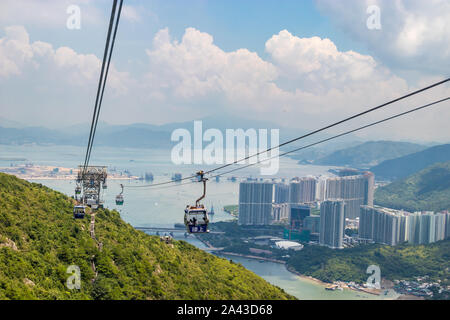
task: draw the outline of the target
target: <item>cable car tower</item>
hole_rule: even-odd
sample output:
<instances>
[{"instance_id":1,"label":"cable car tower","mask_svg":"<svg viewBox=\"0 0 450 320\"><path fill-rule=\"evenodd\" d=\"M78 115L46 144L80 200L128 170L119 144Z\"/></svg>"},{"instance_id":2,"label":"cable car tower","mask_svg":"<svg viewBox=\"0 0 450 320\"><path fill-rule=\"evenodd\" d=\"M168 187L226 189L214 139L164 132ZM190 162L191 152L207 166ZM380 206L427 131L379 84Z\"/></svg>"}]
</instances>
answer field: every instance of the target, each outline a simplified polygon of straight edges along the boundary
<instances>
[{"instance_id":1,"label":"cable car tower","mask_svg":"<svg viewBox=\"0 0 450 320\"><path fill-rule=\"evenodd\" d=\"M107 171L107 166L89 166L85 167L80 164L77 179L77 185L80 185L82 189L82 193L81 202L86 205L94 209L101 208L103 207L103 201L101 198L101 190L106 189Z\"/></svg>"}]
</instances>

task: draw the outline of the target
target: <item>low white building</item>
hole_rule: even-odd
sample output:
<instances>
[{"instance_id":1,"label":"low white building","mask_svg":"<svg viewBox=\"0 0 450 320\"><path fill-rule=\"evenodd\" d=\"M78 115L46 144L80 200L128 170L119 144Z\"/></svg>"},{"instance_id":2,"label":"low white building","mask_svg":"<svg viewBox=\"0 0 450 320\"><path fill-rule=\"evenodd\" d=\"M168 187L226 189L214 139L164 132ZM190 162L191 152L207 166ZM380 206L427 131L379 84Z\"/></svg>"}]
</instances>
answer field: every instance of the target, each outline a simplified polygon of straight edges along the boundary
<instances>
[{"instance_id":1,"label":"low white building","mask_svg":"<svg viewBox=\"0 0 450 320\"><path fill-rule=\"evenodd\" d=\"M288 241L282 240L284 241L279 241L275 242L276 247L280 249L288 250L292 250L297 251L302 250L304 246L301 244L297 242L292 241Z\"/></svg>"}]
</instances>

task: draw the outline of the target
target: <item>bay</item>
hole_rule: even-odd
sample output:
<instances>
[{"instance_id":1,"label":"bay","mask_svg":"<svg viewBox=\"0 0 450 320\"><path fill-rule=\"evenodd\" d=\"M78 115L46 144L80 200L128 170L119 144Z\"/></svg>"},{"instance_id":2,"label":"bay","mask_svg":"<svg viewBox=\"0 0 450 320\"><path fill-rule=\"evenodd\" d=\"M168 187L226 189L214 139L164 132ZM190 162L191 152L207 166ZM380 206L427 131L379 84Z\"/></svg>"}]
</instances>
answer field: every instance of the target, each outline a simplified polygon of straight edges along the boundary
<instances>
[{"instance_id":1,"label":"bay","mask_svg":"<svg viewBox=\"0 0 450 320\"><path fill-rule=\"evenodd\" d=\"M107 188L102 194L106 208L118 210L124 220L134 226L149 227L173 227L174 223L183 223L183 210L187 204L193 204L202 192L202 184L196 183L183 185L179 184L154 188L144 186L151 185L147 182L135 180L115 180L109 179ZM152 172L155 178L154 183L169 181L173 173L181 173L184 177L192 175L199 170L208 170L214 166L184 165L174 165L171 160L171 150L159 150L101 147L95 147L92 154L91 165L105 165L118 171L128 171L133 175L141 176L146 172ZM347 289L340 291L326 291L322 285L289 272L284 265L270 262L264 262L233 256L228 258L243 265L269 282L280 287L300 299L380 299L392 297L380 297ZM83 160L85 149L81 147L65 146L41 146L37 145L21 146L0 145L0 167L8 167L12 164L31 163L35 165L57 166L71 168L76 168ZM219 182L209 181L205 205L209 208L214 205L215 214L211 221L225 221L233 218L223 210L223 205L238 204L239 183L230 181L223 176ZM280 171L270 178L284 178L288 180L294 176L325 175L330 167L306 165L300 165L294 160L287 158L280 158ZM71 180L33 180L32 182L40 183L71 196L74 194L75 182ZM248 177L269 178L259 175L259 167L251 167L233 173L239 180ZM125 202L123 206L115 206L115 196L121 191L120 184L125 186L124 196ZM202 249L204 245L198 240L192 237L185 238L182 234L175 234L176 239L185 240ZM10 161L25 157L26 161Z\"/></svg>"}]
</instances>

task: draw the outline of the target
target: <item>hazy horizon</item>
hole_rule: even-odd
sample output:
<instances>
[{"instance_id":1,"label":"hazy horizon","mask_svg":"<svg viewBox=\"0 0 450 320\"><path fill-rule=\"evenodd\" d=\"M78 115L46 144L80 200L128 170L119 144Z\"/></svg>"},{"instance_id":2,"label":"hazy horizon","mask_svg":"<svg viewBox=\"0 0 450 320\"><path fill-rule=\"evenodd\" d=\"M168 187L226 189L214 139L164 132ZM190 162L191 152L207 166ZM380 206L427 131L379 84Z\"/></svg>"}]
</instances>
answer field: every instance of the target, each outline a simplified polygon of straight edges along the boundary
<instances>
[{"instance_id":1,"label":"hazy horizon","mask_svg":"<svg viewBox=\"0 0 450 320\"><path fill-rule=\"evenodd\" d=\"M381 11L381 29L368 29L367 22L369 16L365 2L352 0L352 10L347 10L348 3L339 3L332 0L267 2L206 1L174 2L137 0L125 4L103 103L100 120L117 125L140 123L159 125L213 116L242 115L260 121L270 121L281 127L312 130L428 85L448 76L450 57L450 10L446 1L435 1L431 7L420 1L409 2L407 6L383 0L374 1ZM0 107L2 117L30 126L61 127L90 122L94 103L109 9L107 3L81 0L41 1L38 8L31 0L5 0L0 3ZM449 102L357 133L361 139L376 139L434 141L450 141L450 131L444 129L450 116ZM356 127L449 95L450 89L448 83L350 123L346 127ZM80 8L80 29L69 29L66 22L70 16L66 11L71 4Z\"/></svg>"}]
</instances>

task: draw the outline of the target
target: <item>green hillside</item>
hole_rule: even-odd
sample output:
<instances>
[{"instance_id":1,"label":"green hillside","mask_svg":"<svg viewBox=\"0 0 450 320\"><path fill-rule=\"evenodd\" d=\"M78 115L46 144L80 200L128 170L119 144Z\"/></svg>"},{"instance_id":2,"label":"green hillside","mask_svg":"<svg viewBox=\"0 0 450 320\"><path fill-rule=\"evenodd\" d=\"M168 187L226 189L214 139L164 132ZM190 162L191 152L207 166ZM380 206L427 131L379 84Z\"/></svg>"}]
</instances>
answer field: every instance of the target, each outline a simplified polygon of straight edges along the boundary
<instances>
[{"instance_id":1,"label":"green hillside","mask_svg":"<svg viewBox=\"0 0 450 320\"><path fill-rule=\"evenodd\" d=\"M420 145L406 142L384 141L370 141L356 146L339 150L332 153L324 157L317 159L314 164L322 165L345 166L351 166L360 168L373 166L383 161L403 156L423 150L425 147Z\"/></svg>"},{"instance_id":2,"label":"green hillside","mask_svg":"<svg viewBox=\"0 0 450 320\"><path fill-rule=\"evenodd\" d=\"M409 211L438 211L450 209L450 162L436 164L404 179L396 181L383 187L376 189L375 194L375 204L386 207L397 209L403 209Z\"/></svg>"},{"instance_id":3,"label":"green hillside","mask_svg":"<svg viewBox=\"0 0 450 320\"><path fill-rule=\"evenodd\" d=\"M5 174L0 173L0 299L286 299L293 298L280 289L273 286L240 265L204 252L183 241L174 241L172 245L161 242L159 237L151 236L136 230L121 219L117 211L99 210L96 215L95 234L98 241L102 243L101 249L89 234L90 214L83 220L74 220L72 216L73 202L64 195L41 185L30 183ZM66 272L69 265L78 265L81 272L81 290L68 290L65 284L69 276ZM92 269L91 260L96 264L97 277Z\"/></svg>"}]
</instances>

